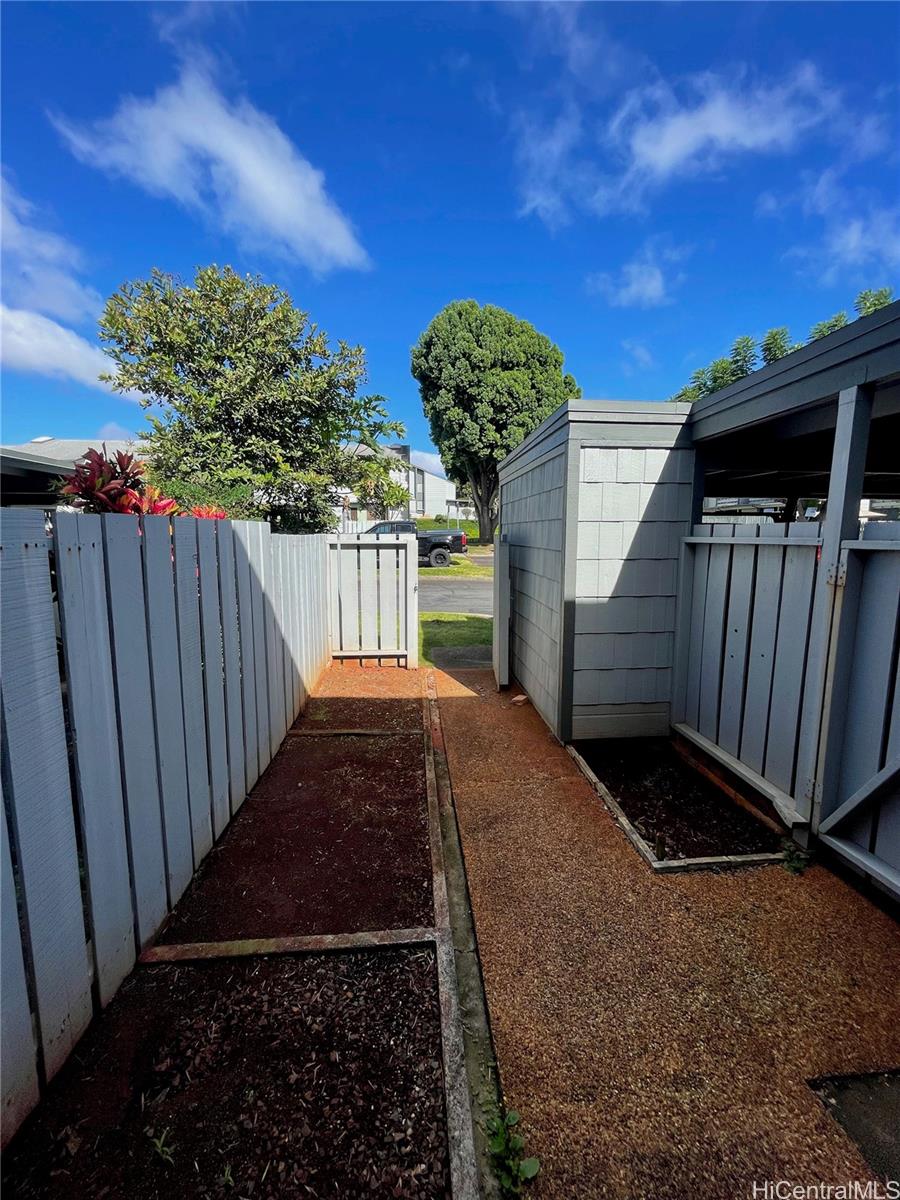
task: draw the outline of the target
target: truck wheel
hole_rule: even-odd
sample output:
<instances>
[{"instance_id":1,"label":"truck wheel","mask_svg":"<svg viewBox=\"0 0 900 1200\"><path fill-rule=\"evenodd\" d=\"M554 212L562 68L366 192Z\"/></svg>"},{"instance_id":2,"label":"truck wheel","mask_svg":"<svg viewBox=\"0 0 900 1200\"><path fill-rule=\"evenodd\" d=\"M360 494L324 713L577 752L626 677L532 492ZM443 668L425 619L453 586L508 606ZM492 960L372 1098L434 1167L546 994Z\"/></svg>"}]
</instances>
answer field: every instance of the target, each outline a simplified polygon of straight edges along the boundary
<instances>
[{"instance_id":1,"label":"truck wheel","mask_svg":"<svg viewBox=\"0 0 900 1200\"><path fill-rule=\"evenodd\" d=\"M450 555L448 550L444 548L434 548L429 555L429 561L432 567L444 567L450 565Z\"/></svg>"}]
</instances>

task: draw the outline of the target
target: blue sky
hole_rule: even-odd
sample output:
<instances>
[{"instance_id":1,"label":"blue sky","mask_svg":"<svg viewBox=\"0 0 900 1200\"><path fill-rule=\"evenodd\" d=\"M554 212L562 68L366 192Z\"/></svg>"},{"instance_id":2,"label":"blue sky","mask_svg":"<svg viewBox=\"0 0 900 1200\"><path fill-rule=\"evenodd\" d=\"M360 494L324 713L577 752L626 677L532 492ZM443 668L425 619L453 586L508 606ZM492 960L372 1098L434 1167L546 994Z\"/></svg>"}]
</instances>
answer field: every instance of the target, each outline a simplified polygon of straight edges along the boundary
<instances>
[{"instance_id":1,"label":"blue sky","mask_svg":"<svg viewBox=\"0 0 900 1200\"><path fill-rule=\"evenodd\" d=\"M366 346L371 390L385 394L415 448L431 450L409 361L409 347L447 301L468 297L505 306L555 339L587 397L664 399L737 336L786 322L800 339L812 323L850 304L859 287L897 285L900 269L898 121L900 22L893 4L214 4L14 4L3 6L3 442L133 431L143 422L140 408L97 384L96 314L113 288L156 267L189 277L196 266L214 261L279 282L333 336Z\"/></svg>"}]
</instances>

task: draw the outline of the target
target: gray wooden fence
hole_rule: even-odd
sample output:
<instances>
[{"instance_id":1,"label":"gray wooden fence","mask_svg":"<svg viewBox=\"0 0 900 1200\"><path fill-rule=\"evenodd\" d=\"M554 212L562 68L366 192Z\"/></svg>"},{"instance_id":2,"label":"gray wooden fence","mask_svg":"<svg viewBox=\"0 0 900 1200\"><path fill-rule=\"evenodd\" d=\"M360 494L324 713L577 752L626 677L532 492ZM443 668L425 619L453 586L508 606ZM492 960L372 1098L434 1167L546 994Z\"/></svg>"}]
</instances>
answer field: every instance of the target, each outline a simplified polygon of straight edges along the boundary
<instances>
[{"instance_id":1,"label":"gray wooden fence","mask_svg":"<svg viewBox=\"0 0 900 1200\"><path fill-rule=\"evenodd\" d=\"M331 592L330 599L330 640L332 657L346 659L375 659L385 662L403 662L408 669L418 667L418 558L417 539L411 535L364 535L332 535L329 540Z\"/></svg>"},{"instance_id":2,"label":"gray wooden fence","mask_svg":"<svg viewBox=\"0 0 900 1200\"><path fill-rule=\"evenodd\" d=\"M877 522L866 525L858 539L842 541L839 568L822 588L819 524L701 525L684 539L679 586L673 722L675 730L701 747L771 800L788 824L806 827L855 867L900 897L900 523ZM812 669L810 648L817 623L825 622L827 659L821 676Z\"/></svg>"},{"instance_id":3,"label":"gray wooden fence","mask_svg":"<svg viewBox=\"0 0 900 1200\"><path fill-rule=\"evenodd\" d=\"M2 621L3 820L2 861L2 1132L4 1144L68 1055L97 1009L108 1002L276 751L329 658L327 537L272 535L266 523L56 513L52 537L39 511L4 509L0 518Z\"/></svg>"}]
</instances>

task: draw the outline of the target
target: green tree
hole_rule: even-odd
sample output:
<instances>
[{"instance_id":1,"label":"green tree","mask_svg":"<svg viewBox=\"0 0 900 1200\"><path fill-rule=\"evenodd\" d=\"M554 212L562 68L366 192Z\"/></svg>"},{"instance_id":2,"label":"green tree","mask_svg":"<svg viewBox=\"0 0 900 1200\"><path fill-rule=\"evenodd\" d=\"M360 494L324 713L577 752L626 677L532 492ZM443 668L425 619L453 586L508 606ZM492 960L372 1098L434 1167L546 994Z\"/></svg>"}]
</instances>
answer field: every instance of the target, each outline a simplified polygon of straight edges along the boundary
<instances>
[{"instance_id":1,"label":"green tree","mask_svg":"<svg viewBox=\"0 0 900 1200\"><path fill-rule=\"evenodd\" d=\"M885 307L893 301L893 289L889 287L884 287L879 289L869 289L861 291L857 296L854 305L857 315L861 317L870 315L881 308Z\"/></svg>"},{"instance_id":2,"label":"green tree","mask_svg":"<svg viewBox=\"0 0 900 1200\"><path fill-rule=\"evenodd\" d=\"M763 338L760 344L761 357L765 365L769 365L788 354L794 348L791 343L789 329L786 325L770 329Z\"/></svg>"},{"instance_id":3,"label":"green tree","mask_svg":"<svg viewBox=\"0 0 900 1200\"><path fill-rule=\"evenodd\" d=\"M581 394L573 376L563 373L563 355L557 346L527 322L498 307L467 300L452 302L435 316L412 351L411 371L418 383L433 442L437 447L448 475L458 483L469 482L479 522L479 538L491 540L496 522L499 487L497 466L535 428L562 403Z\"/></svg>"},{"instance_id":4,"label":"green tree","mask_svg":"<svg viewBox=\"0 0 900 1200\"><path fill-rule=\"evenodd\" d=\"M812 327L808 338L808 342L812 342L820 339L844 327L849 323L847 315L845 311L840 311L829 318L817 323Z\"/></svg>"},{"instance_id":5,"label":"green tree","mask_svg":"<svg viewBox=\"0 0 900 1200\"><path fill-rule=\"evenodd\" d=\"M116 369L105 377L119 393L135 394L152 413L144 443L153 481L182 503L217 503L233 515L265 517L282 530L317 531L333 528L339 493L345 488L388 504L401 504L408 494L390 479L390 461L378 446L379 439L403 435L403 426L388 419L382 397L358 394L365 377L364 350L339 341L335 348L281 288L215 265L198 269L192 285L155 269L149 279L124 283L108 300L100 322L100 337ZM366 454L349 452L353 444L366 447Z\"/></svg>"},{"instance_id":6,"label":"green tree","mask_svg":"<svg viewBox=\"0 0 900 1200\"><path fill-rule=\"evenodd\" d=\"M755 339L747 334L737 338L734 342L730 353L731 373L732 381L740 379L750 374L756 369L757 361L757 349Z\"/></svg>"}]
</instances>

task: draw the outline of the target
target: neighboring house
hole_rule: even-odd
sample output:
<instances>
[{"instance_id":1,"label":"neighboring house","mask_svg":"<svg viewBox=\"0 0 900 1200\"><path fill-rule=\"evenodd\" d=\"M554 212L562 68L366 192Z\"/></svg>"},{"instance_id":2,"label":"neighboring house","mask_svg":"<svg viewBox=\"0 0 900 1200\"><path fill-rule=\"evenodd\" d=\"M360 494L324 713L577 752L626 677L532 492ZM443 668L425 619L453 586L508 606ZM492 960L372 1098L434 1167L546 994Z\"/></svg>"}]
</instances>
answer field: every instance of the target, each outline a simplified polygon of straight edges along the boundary
<instances>
[{"instance_id":1,"label":"neighboring house","mask_svg":"<svg viewBox=\"0 0 900 1200\"><path fill-rule=\"evenodd\" d=\"M348 490L343 494L341 504L334 508L342 531L354 532L384 515L393 519L414 519L421 516L456 515L456 485L444 477L411 463L411 451L409 445L393 445L384 448L388 456L397 460L396 466L391 469L391 478L408 491L410 499L407 504L392 510L389 514L369 513L364 502ZM371 453L366 446L353 445L347 447L348 453L367 456Z\"/></svg>"},{"instance_id":2,"label":"neighboring house","mask_svg":"<svg viewBox=\"0 0 900 1200\"><path fill-rule=\"evenodd\" d=\"M115 439L62 439L45 436L36 438L25 444L0 446L0 504L7 506L52 508L56 503L57 484L60 478L71 474L76 460L84 455L88 449L103 442L110 454L120 450L136 452L136 441Z\"/></svg>"}]
</instances>

